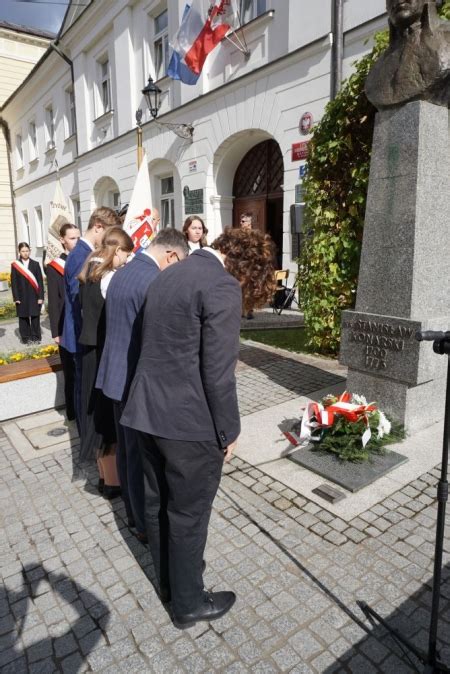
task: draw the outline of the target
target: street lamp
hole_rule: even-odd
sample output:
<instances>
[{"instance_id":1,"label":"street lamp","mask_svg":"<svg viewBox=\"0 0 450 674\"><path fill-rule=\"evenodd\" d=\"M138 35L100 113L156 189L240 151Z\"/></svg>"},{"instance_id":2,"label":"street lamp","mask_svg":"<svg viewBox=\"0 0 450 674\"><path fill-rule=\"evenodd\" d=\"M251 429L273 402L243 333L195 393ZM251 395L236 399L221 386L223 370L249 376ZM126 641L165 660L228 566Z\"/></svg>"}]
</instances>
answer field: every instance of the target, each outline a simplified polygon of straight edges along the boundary
<instances>
[{"instance_id":1,"label":"street lamp","mask_svg":"<svg viewBox=\"0 0 450 674\"><path fill-rule=\"evenodd\" d=\"M144 96L151 115L154 120L157 116L161 103L161 91L150 76L147 84L142 91L143 96ZM140 167L143 157L142 132L142 117L143 113L140 107L135 113L137 128L137 158L138 168Z\"/></svg>"},{"instance_id":2,"label":"street lamp","mask_svg":"<svg viewBox=\"0 0 450 674\"><path fill-rule=\"evenodd\" d=\"M161 96L162 92L150 75L146 86L142 91L152 118L156 121L161 104ZM172 131L179 137L192 142L194 129L192 124L179 123L157 122L158 125L169 128ZM137 128L137 151L138 167L139 169L143 157L142 134L142 117L143 113L140 108L135 112Z\"/></svg>"},{"instance_id":3,"label":"street lamp","mask_svg":"<svg viewBox=\"0 0 450 674\"><path fill-rule=\"evenodd\" d=\"M161 103L161 91L159 87L154 82L151 76L149 76L147 84L142 91L147 103L148 108L153 119L157 117Z\"/></svg>"}]
</instances>

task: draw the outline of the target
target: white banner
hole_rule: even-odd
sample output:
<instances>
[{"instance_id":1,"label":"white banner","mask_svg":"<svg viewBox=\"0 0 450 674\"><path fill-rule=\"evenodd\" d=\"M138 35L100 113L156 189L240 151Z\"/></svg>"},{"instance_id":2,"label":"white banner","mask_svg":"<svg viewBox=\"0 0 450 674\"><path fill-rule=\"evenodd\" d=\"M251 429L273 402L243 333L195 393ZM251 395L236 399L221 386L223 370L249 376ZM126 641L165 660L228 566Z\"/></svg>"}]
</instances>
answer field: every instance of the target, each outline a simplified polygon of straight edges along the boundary
<instances>
[{"instance_id":1,"label":"white banner","mask_svg":"<svg viewBox=\"0 0 450 674\"><path fill-rule=\"evenodd\" d=\"M134 253L137 253L141 249L148 247L152 237L156 234L155 227L152 217L152 199L150 181L147 160L144 154L137 176L123 227L132 239L134 244Z\"/></svg>"},{"instance_id":2,"label":"white banner","mask_svg":"<svg viewBox=\"0 0 450 674\"><path fill-rule=\"evenodd\" d=\"M62 225L69 222L74 222L74 217L71 207L67 202L61 186L59 178L56 183L54 196L50 203L50 223L48 231L48 235L46 251L45 264L60 256L63 251L63 248L59 240L59 230Z\"/></svg>"}]
</instances>

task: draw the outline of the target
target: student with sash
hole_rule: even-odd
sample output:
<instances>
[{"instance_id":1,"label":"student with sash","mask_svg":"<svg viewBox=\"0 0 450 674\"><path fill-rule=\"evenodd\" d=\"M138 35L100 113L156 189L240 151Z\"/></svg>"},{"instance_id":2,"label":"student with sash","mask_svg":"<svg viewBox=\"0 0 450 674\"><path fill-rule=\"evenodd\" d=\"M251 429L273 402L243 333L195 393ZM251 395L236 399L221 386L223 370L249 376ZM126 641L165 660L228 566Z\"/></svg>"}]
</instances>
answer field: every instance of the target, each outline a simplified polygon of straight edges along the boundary
<instances>
[{"instance_id":1,"label":"student with sash","mask_svg":"<svg viewBox=\"0 0 450 674\"><path fill-rule=\"evenodd\" d=\"M120 225L119 218L113 209L106 207L99 207L93 211L89 220L88 228L78 241L76 246L69 254L66 261L64 274L65 294L65 314L61 344L69 353L73 354L75 370L75 382L74 391L75 411L78 429L80 433L81 377L81 348L78 341L81 330L81 311L79 299L79 285L78 276L87 258L95 248L100 246L106 230L111 227Z\"/></svg>"},{"instance_id":2,"label":"student with sash","mask_svg":"<svg viewBox=\"0 0 450 674\"><path fill-rule=\"evenodd\" d=\"M16 310L19 321L19 332L23 344L40 343L41 339L40 314L44 298L44 287L41 269L38 262L30 258L30 248L27 242L21 242L18 246L19 259L11 264L11 283L13 299L16 305Z\"/></svg>"},{"instance_id":3,"label":"student with sash","mask_svg":"<svg viewBox=\"0 0 450 674\"><path fill-rule=\"evenodd\" d=\"M116 432L113 415L113 402L95 387L99 363L104 346L106 325L105 312L105 298L109 282L117 269L125 264L133 249L133 241L120 226L108 229L99 248L88 257L79 276L80 286L79 292L82 315L82 327L78 342L83 346L82 361L80 460L85 461L96 460L99 472L99 490L105 498L110 499L120 495L121 491L116 462Z\"/></svg>"},{"instance_id":4,"label":"student with sash","mask_svg":"<svg viewBox=\"0 0 450 674\"><path fill-rule=\"evenodd\" d=\"M60 241L63 247L64 251L60 256L50 261L45 268L47 277L48 297L48 311L52 336L59 349L59 353L64 375L64 386L67 418L71 420L75 419L74 400L74 368L73 357L61 344L61 339L64 322L65 291L64 286L64 274L67 255L75 248L81 233L75 224L65 223L60 229Z\"/></svg>"}]
</instances>

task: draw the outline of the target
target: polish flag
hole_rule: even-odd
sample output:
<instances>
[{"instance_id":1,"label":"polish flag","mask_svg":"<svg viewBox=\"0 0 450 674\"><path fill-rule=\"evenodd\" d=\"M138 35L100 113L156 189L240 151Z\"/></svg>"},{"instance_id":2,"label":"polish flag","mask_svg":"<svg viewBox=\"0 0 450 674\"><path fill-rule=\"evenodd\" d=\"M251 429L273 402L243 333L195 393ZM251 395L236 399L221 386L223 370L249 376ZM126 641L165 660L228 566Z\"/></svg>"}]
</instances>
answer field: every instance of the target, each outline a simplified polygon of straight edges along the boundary
<instances>
[{"instance_id":1,"label":"polish flag","mask_svg":"<svg viewBox=\"0 0 450 674\"><path fill-rule=\"evenodd\" d=\"M238 15L236 4L236 0L192 0L190 7L186 9L179 29L171 44L181 63L185 65L195 76L200 74L207 56L221 41L230 30L239 26Z\"/></svg>"}]
</instances>

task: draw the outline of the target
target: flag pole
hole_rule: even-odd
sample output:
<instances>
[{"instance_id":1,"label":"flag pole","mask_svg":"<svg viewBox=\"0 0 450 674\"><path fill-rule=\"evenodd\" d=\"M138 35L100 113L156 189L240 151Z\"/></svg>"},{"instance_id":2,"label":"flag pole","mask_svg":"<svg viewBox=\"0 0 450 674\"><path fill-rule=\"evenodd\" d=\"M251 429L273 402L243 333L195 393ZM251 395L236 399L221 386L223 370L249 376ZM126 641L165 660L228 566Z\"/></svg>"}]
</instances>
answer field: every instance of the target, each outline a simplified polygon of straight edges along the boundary
<instances>
[{"instance_id":1,"label":"flag pole","mask_svg":"<svg viewBox=\"0 0 450 674\"><path fill-rule=\"evenodd\" d=\"M140 168L143 158L142 130L142 126L141 122L142 118L142 111L139 107L135 114L137 126L136 128L137 132L137 165L138 169Z\"/></svg>"}]
</instances>

